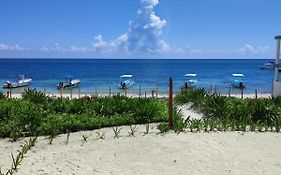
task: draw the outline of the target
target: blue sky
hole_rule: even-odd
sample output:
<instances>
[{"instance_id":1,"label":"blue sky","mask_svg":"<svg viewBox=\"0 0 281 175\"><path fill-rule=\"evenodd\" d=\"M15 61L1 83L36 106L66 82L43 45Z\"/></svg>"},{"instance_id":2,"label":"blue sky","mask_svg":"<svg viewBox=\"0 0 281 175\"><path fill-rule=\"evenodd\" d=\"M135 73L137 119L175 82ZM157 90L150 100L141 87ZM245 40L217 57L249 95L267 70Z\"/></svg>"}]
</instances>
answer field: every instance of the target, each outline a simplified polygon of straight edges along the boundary
<instances>
[{"instance_id":1,"label":"blue sky","mask_svg":"<svg viewBox=\"0 0 281 175\"><path fill-rule=\"evenodd\" d=\"M45 58L171 58L273 58L275 53L274 36L281 34L280 11L281 0L151 0L39 0L1 0L0 11L0 58L16 58L20 57Z\"/></svg>"}]
</instances>

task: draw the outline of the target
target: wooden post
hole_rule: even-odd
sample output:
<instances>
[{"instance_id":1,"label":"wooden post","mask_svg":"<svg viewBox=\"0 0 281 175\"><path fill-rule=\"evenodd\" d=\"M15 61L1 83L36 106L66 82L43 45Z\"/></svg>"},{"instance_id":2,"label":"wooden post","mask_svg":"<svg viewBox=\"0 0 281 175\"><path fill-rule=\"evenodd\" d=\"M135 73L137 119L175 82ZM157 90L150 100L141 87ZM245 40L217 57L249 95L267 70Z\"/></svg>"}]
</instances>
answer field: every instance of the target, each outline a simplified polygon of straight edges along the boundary
<instances>
[{"instance_id":1,"label":"wooden post","mask_svg":"<svg viewBox=\"0 0 281 175\"><path fill-rule=\"evenodd\" d=\"M7 98L11 97L9 95L9 89L7 89L6 92Z\"/></svg>"},{"instance_id":2,"label":"wooden post","mask_svg":"<svg viewBox=\"0 0 281 175\"><path fill-rule=\"evenodd\" d=\"M169 78L169 126L171 130L173 126L173 82L172 78Z\"/></svg>"},{"instance_id":3,"label":"wooden post","mask_svg":"<svg viewBox=\"0 0 281 175\"><path fill-rule=\"evenodd\" d=\"M80 99L80 86L79 84L78 91L78 99Z\"/></svg>"},{"instance_id":4,"label":"wooden post","mask_svg":"<svg viewBox=\"0 0 281 175\"><path fill-rule=\"evenodd\" d=\"M59 93L61 99L62 97L62 88L59 88Z\"/></svg>"},{"instance_id":5,"label":"wooden post","mask_svg":"<svg viewBox=\"0 0 281 175\"><path fill-rule=\"evenodd\" d=\"M241 88L241 99L243 99L243 88Z\"/></svg>"},{"instance_id":6,"label":"wooden post","mask_svg":"<svg viewBox=\"0 0 281 175\"><path fill-rule=\"evenodd\" d=\"M111 86L109 86L109 96L113 95L112 94L111 90Z\"/></svg>"},{"instance_id":7,"label":"wooden post","mask_svg":"<svg viewBox=\"0 0 281 175\"><path fill-rule=\"evenodd\" d=\"M95 96L97 97L98 96L97 87L95 87Z\"/></svg>"},{"instance_id":8,"label":"wooden post","mask_svg":"<svg viewBox=\"0 0 281 175\"><path fill-rule=\"evenodd\" d=\"M70 99L72 99L72 87L71 85L70 92Z\"/></svg>"},{"instance_id":9,"label":"wooden post","mask_svg":"<svg viewBox=\"0 0 281 175\"><path fill-rule=\"evenodd\" d=\"M229 90L228 94L229 98L231 94L231 86L229 86Z\"/></svg>"},{"instance_id":10,"label":"wooden post","mask_svg":"<svg viewBox=\"0 0 281 175\"><path fill-rule=\"evenodd\" d=\"M139 85L139 97L143 96L142 95L141 89L141 85Z\"/></svg>"},{"instance_id":11,"label":"wooden post","mask_svg":"<svg viewBox=\"0 0 281 175\"><path fill-rule=\"evenodd\" d=\"M257 93L257 89L255 89L255 98L257 99L258 98Z\"/></svg>"},{"instance_id":12,"label":"wooden post","mask_svg":"<svg viewBox=\"0 0 281 175\"><path fill-rule=\"evenodd\" d=\"M146 97L146 89L145 91L145 99Z\"/></svg>"},{"instance_id":13,"label":"wooden post","mask_svg":"<svg viewBox=\"0 0 281 175\"><path fill-rule=\"evenodd\" d=\"M215 84L214 89L214 94L218 93L217 92L217 88Z\"/></svg>"},{"instance_id":14,"label":"wooden post","mask_svg":"<svg viewBox=\"0 0 281 175\"><path fill-rule=\"evenodd\" d=\"M154 97L154 90L152 90L151 93L152 97Z\"/></svg>"},{"instance_id":15,"label":"wooden post","mask_svg":"<svg viewBox=\"0 0 281 175\"><path fill-rule=\"evenodd\" d=\"M157 87L156 94L156 98L158 99L159 87Z\"/></svg>"},{"instance_id":16,"label":"wooden post","mask_svg":"<svg viewBox=\"0 0 281 175\"><path fill-rule=\"evenodd\" d=\"M10 98L12 98L12 88L10 88Z\"/></svg>"}]
</instances>

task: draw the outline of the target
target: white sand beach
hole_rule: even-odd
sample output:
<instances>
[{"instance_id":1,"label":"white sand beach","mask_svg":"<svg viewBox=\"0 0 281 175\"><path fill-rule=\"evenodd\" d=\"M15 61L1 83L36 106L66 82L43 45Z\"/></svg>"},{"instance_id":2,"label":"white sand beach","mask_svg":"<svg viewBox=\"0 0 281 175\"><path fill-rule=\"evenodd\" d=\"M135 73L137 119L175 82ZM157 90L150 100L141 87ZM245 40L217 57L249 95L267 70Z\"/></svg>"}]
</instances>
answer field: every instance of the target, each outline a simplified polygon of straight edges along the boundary
<instances>
[{"instance_id":1,"label":"white sand beach","mask_svg":"<svg viewBox=\"0 0 281 175\"><path fill-rule=\"evenodd\" d=\"M114 140L112 128L105 128L100 130L94 131L72 133L69 138L69 142L66 146L66 135L61 135L54 139L53 144L49 145L49 140L45 137L39 137L35 146L25 156L18 170L15 174L22 175L29 175L33 174L44 175L50 174L51 175L61 174L65 175L80 174L104 174L129 175L133 174L138 175L145 174L149 175L178 174L209 174L213 175L222 174L264 174L269 175L280 174L281 168L281 134L271 133L244 133L240 132L200 133L195 133L185 132L178 135L172 132L167 133L163 135L158 134L155 123L148 134L144 136L145 126L138 126L138 131L135 137L128 137L129 127L122 127L120 138ZM5 139L0 141L1 149L1 165L4 169L10 166L11 162L9 155L11 151L15 151L19 146L19 142L11 143ZM105 139L101 140L97 139L96 132L105 133ZM83 141L82 135L88 136L87 142Z\"/></svg>"},{"instance_id":2,"label":"white sand beach","mask_svg":"<svg viewBox=\"0 0 281 175\"><path fill-rule=\"evenodd\" d=\"M79 94L75 93L71 95L68 93L64 93L61 95L58 93L46 93L46 96L53 97L73 98L81 98L86 96L90 97L95 95L96 94L87 93L83 93ZM151 97L164 98L168 98L169 96L169 95L164 93L158 94L154 94L152 95L151 93L139 95L139 94L128 93L127 96L128 97ZM258 95L257 93L257 98L271 98L271 95L273 94L267 93L259 93ZM243 94L243 98L254 98L256 97L255 94L251 93L246 93L248 94ZM19 93L12 93L11 97L14 98L21 98L23 94ZM231 94L231 97L241 98L241 94ZM106 94L98 94L98 96L108 96L117 95L115 94L110 94L112 95ZM228 96L228 94L222 94L220 95ZM122 94L120 95L124 95L126 94Z\"/></svg>"}]
</instances>

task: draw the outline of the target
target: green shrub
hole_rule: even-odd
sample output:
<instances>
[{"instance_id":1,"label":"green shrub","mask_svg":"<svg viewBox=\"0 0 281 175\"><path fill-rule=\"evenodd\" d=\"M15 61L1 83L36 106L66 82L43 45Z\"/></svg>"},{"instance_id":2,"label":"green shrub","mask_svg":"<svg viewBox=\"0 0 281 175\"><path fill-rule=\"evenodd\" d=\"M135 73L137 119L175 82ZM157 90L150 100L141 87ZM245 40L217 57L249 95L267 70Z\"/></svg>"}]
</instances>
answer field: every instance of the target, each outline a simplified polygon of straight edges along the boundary
<instances>
[{"instance_id":1,"label":"green shrub","mask_svg":"<svg viewBox=\"0 0 281 175\"><path fill-rule=\"evenodd\" d=\"M26 88L22 94L22 97L23 99L33 103L39 104L38 103L42 104L47 102L47 98L49 98L45 96L43 92L38 91L35 89L31 89L28 88L27 90Z\"/></svg>"}]
</instances>

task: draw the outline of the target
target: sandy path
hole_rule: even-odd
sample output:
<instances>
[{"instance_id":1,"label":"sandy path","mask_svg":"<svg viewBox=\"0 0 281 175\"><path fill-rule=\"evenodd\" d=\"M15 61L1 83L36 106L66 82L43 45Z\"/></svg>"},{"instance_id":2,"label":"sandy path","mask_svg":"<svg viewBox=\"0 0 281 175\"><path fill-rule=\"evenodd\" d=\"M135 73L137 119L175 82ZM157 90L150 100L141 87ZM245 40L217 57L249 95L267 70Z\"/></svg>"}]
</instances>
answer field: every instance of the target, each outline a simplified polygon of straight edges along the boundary
<instances>
[{"instance_id":1,"label":"sandy path","mask_svg":"<svg viewBox=\"0 0 281 175\"><path fill-rule=\"evenodd\" d=\"M16 174L24 175L37 174L41 175L52 174L63 174L67 175L76 174L101 174L132 175L151 174L155 175L186 174L248 174L280 174L281 170L281 134L271 133L244 133L239 132L213 133L194 133L186 132L178 135L172 132L162 135L158 135L155 126L146 137L140 132L145 130L144 126L138 126L138 133L136 137L128 137L129 127L123 127L122 132L122 137L118 139L113 139L113 133L111 128L106 128L99 131L101 132L106 131L106 136L105 140L97 140L95 131L73 133L70 137L69 144L65 145L66 135L62 135L54 140L53 144L49 146L47 138L40 137L35 147L25 157ZM82 135L90 136L87 142L82 142Z\"/></svg>"}]
</instances>

